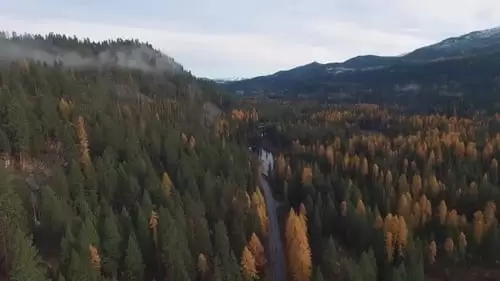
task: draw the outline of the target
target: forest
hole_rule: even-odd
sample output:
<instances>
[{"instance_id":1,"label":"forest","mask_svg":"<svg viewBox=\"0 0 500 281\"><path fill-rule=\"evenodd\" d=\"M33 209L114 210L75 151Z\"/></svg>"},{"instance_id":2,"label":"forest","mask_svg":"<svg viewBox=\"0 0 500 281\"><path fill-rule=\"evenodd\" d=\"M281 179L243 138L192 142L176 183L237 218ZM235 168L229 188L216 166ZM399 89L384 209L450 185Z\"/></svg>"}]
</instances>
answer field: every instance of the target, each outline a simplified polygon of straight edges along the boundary
<instances>
[{"instance_id":1,"label":"forest","mask_svg":"<svg viewBox=\"0 0 500 281\"><path fill-rule=\"evenodd\" d=\"M186 72L150 72L111 66L94 69L69 68L60 63L52 64L26 59L11 62L0 67L0 280L34 281L49 280L83 281L88 280L225 280L229 281L263 279L269 277L266 256L267 215L263 195L257 187L258 164L245 146L238 144L230 134L231 126L249 121L233 120L225 114L232 104L232 98L219 91L212 82L196 78ZM95 49L102 48L87 42L78 46L83 50L89 46ZM53 38L37 39L50 45ZM59 45L72 45L74 41L63 43ZM111 41L110 46L123 43Z\"/></svg>"},{"instance_id":2,"label":"forest","mask_svg":"<svg viewBox=\"0 0 500 281\"><path fill-rule=\"evenodd\" d=\"M251 281L255 280L294 281L401 281L500 280L500 233L496 205L500 203L500 185L498 161L500 157L500 115L477 108L441 108L419 111L396 105L361 103L338 105L309 100L274 100L230 96L213 82L195 77L178 66L176 70L128 67L113 60L94 68L33 60L29 57L2 63L0 69L0 281L92 281L97 280L142 281ZM88 58L97 57L103 52L126 52L128 48L153 48L146 43L124 40L97 43L53 34L48 36L15 36L7 40L76 51ZM263 168L259 156L248 148L272 151L274 162ZM271 199L263 182L272 189ZM283 253L284 266L276 259Z\"/></svg>"},{"instance_id":3,"label":"forest","mask_svg":"<svg viewBox=\"0 0 500 281\"><path fill-rule=\"evenodd\" d=\"M268 178L276 196L284 202L282 214L285 249L290 280L389 280L499 280L498 268L500 243L497 206L500 202L498 159L500 155L500 116L477 111L469 116L430 114L411 114L399 107L385 107L373 104L325 105L306 103L273 102L269 104L259 103L259 117L268 124L265 130L266 148L274 153L274 170ZM254 106L255 102L246 101L242 107Z\"/></svg>"}]
</instances>

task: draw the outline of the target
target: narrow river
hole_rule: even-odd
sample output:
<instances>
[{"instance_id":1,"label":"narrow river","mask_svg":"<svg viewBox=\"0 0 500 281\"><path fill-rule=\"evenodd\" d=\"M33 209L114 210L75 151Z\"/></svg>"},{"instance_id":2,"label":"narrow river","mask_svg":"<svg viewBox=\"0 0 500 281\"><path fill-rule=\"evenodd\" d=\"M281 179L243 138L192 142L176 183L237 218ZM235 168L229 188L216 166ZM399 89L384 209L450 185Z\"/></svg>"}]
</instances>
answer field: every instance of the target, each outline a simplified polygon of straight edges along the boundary
<instances>
[{"instance_id":1,"label":"narrow river","mask_svg":"<svg viewBox=\"0 0 500 281\"><path fill-rule=\"evenodd\" d=\"M270 261L273 274L273 281L286 281L285 261L279 223L277 213L278 202L274 198L270 187L266 179L261 175L266 175L270 172L268 167L273 167L274 161L273 155L265 150L261 149L259 152L261 163L261 168L262 172L259 178L260 187L262 190L265 198L269 220L269 231L268 248Z\"/></svg>"}]
</instances>

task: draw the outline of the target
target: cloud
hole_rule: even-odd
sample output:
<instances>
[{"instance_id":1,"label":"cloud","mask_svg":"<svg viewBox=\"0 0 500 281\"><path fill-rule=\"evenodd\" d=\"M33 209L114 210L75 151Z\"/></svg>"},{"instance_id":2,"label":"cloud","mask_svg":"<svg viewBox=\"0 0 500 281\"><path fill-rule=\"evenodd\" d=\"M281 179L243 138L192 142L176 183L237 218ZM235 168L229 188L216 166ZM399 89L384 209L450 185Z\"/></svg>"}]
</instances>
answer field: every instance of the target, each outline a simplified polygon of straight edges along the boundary
<instances>
[{"instance_id":1,"label":"cloud","mask_svg":"<svg viewBox=\"0 0 500 281\"><path fill-rule=\"evenodd\" d=\"M149 42L181 63L196 75L212 77L252 76L270 73L314 61L325 62L342 61L361 54L397 55L451 36L455 36L474 30L492 27L500 23L500 5L497 1L485 0L354 0L350 1L334 0L272 0L237 1L229 0L172 0L168 1L146 0L139 4L135 1L123 0L98 1L90 0L79 6L79 1L69 3L61 0L46 0L43 5L33 0L0 3L0 25L15 31L45 34L49 32L72 34L97 40L121 37L134 38Z\"/></svg>"},{"instance_id":2,"label":"cloud","mask_svg":"<svg viewBox=\"0 0 500 281\"><path fill-rule=\"evenodd\" d=\"M289 43L277 40L265 34L251 33L242 34L232 33L220 34L169 30L167 29L141 28L121 26L110 24L104 24L77 22L66 20L54 20L50 19L25 21L0 16L0 25L10 27L14 30L20 32L46 34L50 32L87 37L93 40L103 40L115 38L138 38L151 43L155 47L172 56L195 74L212 76L209 69L216 69L227 63L233 67L256 69L260 66L261 69L279 69L283 67L289 67L308 62L310 56L326 58L327 50L321 47L298 43ZM227 69L231 67L224 67L228 72L221 75L231 75L230 70L237 75L245 73ZM210 65L203 66L199 64L210 63ZM198 68L204 69L208 72L197 70Z\"/></svg>"}]
</instances>

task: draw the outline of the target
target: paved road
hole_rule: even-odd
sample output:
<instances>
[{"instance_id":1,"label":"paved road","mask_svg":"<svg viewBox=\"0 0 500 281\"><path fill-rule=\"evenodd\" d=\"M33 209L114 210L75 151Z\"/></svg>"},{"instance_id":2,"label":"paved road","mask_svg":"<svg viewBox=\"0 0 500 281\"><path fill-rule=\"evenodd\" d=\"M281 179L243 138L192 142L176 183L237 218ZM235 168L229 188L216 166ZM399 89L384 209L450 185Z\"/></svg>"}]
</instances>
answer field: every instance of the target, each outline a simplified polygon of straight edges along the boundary
<instances>
[{"instance_id":1,"label":"paved road","mask_svg":"<svg viewBox=\"0 0 500 281\"><path fill-rule=\"evenodd\" d=\"M276 210L279 204L274 198L269 185L262 175L262 174L267 175L269 157L261 155L262 171L259 178L259 182L265 198L269 220L269 230L268 249L270 249L270 260L273 273L273 281L286 281L285 265L285 261L279 223Z\"/></svg>"}]
</instances>

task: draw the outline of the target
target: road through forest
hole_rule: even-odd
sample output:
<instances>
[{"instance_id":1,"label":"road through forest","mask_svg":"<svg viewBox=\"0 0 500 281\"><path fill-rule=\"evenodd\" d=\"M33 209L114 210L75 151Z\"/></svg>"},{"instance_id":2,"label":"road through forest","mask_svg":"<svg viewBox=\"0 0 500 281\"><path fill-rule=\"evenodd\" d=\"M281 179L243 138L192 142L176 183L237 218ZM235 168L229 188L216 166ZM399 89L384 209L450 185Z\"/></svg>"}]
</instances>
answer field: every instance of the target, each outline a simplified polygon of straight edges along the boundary
<instances>
[{"instance_id":1,"label":"road through forest","mask_svg":"<svg viewBox=\"0 0 500 281\"><path fill-rule=\"evenodd\" d=\"M269 220L269 231L268 248L270 252L269 255L274 281L286 281L285 265L285 261L279 223L277 213L277 207L279 207L279 203L275 200L270 187L267 181L262 175L267 175L269 164L272 166L272 154L262 150L260 156L262 173L260 173L259 184L263 192L265 198Z\"/></svg>"}]
</instances>

